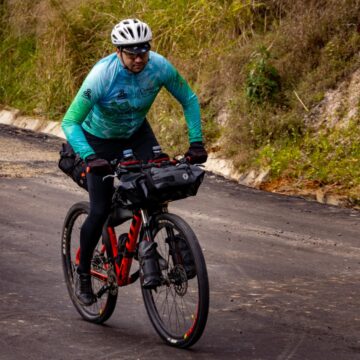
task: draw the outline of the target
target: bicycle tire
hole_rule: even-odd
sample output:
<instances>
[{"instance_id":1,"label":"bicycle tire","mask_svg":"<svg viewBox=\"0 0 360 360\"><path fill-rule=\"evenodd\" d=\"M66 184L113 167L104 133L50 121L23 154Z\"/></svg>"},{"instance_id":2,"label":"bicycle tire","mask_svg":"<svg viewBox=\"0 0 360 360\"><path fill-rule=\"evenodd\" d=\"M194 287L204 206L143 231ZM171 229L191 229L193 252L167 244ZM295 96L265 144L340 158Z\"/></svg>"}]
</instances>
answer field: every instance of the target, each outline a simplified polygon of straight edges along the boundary
<instances>
[{"instance_id":1,"label":"bicycle tire","mask_svg":"<svg viewBox=\"0 0 360 360\"><path fill-rule=\"evenodd\" d=\"M90 207L88 202L80 202L75 204L69 209L64 222L62 234L61 249L61 253L64 276L70 298L76 309L84 319L90 322L100 324L109 319L115 309L117 298L117 286L115 292L106 291L93 305L87 306L82 305L76 298L74 290L74 276L76 269L76 254L80 246L80 229L89 212ZM96 270L106 272L106 268L109 268L109 264L113 264L108 260L112 258L111 248L107 247L104 254L98 251L99 245L103 242L100 240L98 245L94 252L92 263L92 270L96 265ZM98 278L92 276L92 285L95 293L100 287L106 284Z\"/></svg>"},{"instance_id":2,"label":"bicycle tire","mask_svg":"<svg viewBox=\"0 0 360 360\"><path fill-rule=\"evenodd\" d=\"M163 213L155 217L151 224L153 239L158 245L157 249L158 253L165 261L162 270L162 275L164 279L168 279L165 284L155 289L146 289L142 288L142 293L146 310L153 326L161 338L169 345L180 348L187 348L195 344L201 337L205 328L207 320L209 308L209 287L208 278L205 260L200 246L195 234L190 227L185 221L175 214ZM185 269L181 270L181 265L175 264L170 252L170 247L166 245L168 241L164 238L166 232L167 240L170 232L173 236L182 237L191 253L195 265L196 273L194 277L185 281ZM175 281L175 274L180 274ZM173 319L176 325L172 324ZM179 301L180 305L176 302Z\"/></svg>"}]
</instances>

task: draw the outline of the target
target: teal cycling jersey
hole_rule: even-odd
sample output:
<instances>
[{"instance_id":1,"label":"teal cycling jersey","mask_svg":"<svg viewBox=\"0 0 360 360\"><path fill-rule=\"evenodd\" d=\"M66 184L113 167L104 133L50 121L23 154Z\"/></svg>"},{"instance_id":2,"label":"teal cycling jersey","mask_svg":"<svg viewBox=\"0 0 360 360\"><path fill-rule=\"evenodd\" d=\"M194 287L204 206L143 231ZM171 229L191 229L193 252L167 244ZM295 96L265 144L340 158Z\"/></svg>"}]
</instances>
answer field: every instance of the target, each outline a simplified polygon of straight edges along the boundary
<instances>
[{"instance_id":1,"label":"teal cycling jersey","mask_svg":"<svg viewBox=\"0 0 360 360\"><path fill-rule=\"evenodd\" d=\"M154 52L150 52L148 62L140 73L132 73L124 67L116 53L110 55L100 60L92 69L84 81L63 119L62 127L67 139L74 149L83 159L95 152L88 143L82 129L95 136L104 139L117 138L128 138L136 132L142 124L159 91L164 86L182 105L188 129L189 142L202 141L202 136L200 116L200 107L197 97L172 64L162 56Z\"/></svg>"}]
</instances>

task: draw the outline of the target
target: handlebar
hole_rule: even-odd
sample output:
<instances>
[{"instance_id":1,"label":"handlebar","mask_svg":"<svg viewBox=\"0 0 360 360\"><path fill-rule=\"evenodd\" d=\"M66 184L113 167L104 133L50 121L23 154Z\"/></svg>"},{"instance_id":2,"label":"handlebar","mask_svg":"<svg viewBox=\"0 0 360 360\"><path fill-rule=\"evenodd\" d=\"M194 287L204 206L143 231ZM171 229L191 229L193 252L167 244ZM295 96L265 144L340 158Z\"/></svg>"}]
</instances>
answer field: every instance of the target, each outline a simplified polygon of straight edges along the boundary
<instances>
[{"instance_id":1,"label":"handlebar","mask_svg":"<svg viewBox=\"0 0 360 360\"><path fill-rule=\"evenodd\" d=\"M175 159L163 158L151 160L147 162L143 162L138 160L132 160L119 163L116 168L115 172L117 176L123 175L123 174L131 172L139 172L142 170L148 169L152 167L160 167L167 166L171 165L176 166L180 164L184 164L189 163L189 159L187 157L183 157L179 159Z\"/></svg>"},{"instance_id":2,"label":"handlebar","mask_svg":"<svg viewBox=\"0 0 360 360\"><path fill-rule=\"evenodd\" d=\"M107 178L120 178L122 175L132 173L139 173L143 170L149 169L153 167L157 167L158 168L166 166L177 166L183 164L191 164L190 157L182 157L177 159L175 158L171 159L167 157L168 158L153 159L147 162L145 162L138 160L131 160L127 161L119 162L115 169L114 174L108 175L103 178L104 181ZM146 187L145 184L140 184L141 187ZM196 166L204 166L199 164Z\"/></svg>"}]
</instances>

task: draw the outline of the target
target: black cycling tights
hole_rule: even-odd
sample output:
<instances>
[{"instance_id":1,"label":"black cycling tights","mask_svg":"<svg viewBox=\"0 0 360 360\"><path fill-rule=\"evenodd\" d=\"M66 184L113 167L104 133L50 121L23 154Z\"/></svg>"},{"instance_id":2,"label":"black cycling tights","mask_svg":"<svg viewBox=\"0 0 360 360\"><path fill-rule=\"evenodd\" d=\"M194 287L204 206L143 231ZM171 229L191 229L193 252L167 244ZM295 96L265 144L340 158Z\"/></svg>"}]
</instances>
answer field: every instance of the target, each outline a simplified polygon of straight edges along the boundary
<instances>
[{"instance_id":1,"label":"black cycling tights","mask_svg":"<svg viewBox=\"0 0 360 360\"><path fill-rule=\"evenodd\" d=\"M78 272L83 273L90 273L90 268L92 255L101 235L103 225L111 209L111 202L113 191L113 180L110 178L103 180L103 176L96 175L91 173L87 175L87 180L90 202L90 212L81 229L80 238L80 263L78 268ZM116 159L120 159L123 150L131 148L138 159L145 160L149 160L152 156L152 147L158 144L150 126L146 120L137 132L130 139L101 139L90 134L84 131L87 140L99 158L103 158L109 161Z\"/></svg>"}]
</instances>

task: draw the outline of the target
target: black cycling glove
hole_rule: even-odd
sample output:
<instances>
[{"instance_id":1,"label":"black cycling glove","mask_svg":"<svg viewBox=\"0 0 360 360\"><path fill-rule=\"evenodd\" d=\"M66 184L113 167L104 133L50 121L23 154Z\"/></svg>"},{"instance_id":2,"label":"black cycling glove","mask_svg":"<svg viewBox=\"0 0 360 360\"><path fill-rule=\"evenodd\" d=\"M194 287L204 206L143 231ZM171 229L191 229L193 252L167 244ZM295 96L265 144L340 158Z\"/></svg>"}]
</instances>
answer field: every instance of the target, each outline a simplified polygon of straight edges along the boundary
<instances>
[{"instance_id":1,"label":"black cycling glove","mask_svg":"<svg viewBox=\"0 0 360 360\"><path fill-rule=\"evenodd\" d=\"M202 142L192 142L190 145L189 149L185 154L185 156L191 164L200 164L205 163L208 157L207 151L205 149Z\"/></svg>"},{"instance_id":2,"label":"black cycling glove","mask_svg":"<svg viewBox=\"0 0 360 360\"><path fill-rule=\"evenodd\" d=\"M85 160L86 166L86 172L89 173L93 173L97 175L106 175L112 173L112 169L108 161L104 159L99 158L95 157L97 156L93 154L88 156Z\"/></svg>"}]
</instances>

